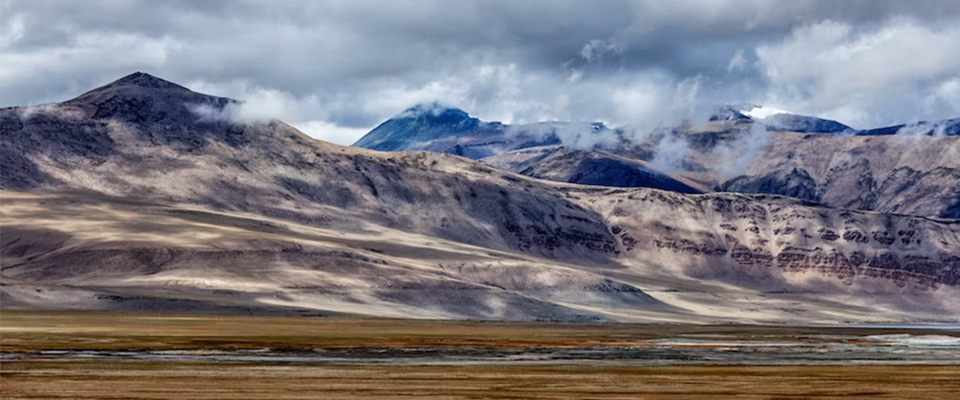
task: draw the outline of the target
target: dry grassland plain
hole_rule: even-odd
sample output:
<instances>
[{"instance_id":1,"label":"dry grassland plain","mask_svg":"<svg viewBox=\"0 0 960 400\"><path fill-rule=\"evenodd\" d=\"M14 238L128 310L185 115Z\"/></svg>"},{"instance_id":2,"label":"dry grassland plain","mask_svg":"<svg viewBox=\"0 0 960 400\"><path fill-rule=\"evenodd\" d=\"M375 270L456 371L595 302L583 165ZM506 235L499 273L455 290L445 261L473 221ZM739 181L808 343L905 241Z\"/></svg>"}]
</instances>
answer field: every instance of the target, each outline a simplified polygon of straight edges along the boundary
<instances>
[{"instance_id":1,"label":"dry grassland plain","mask_svg":"<svg viewBox=\"0 0 960 400\"><path fill-rule=\"evenodd\" d=\"M226 354L242 350L271 349L296 353L316 350L395 354L406 349L440 349L448 351L541 351L566 348L624 348L649 346L652 341L681 337L736 337L739 342L784 341L830 343L834 336L904 333L944 335L944 331L814 327L520 323L437 321L338 317L275 317L4 310L0 316L0 397L7 399L188 399L429 398L503 398L526 399L579 398L708 399L797 399L820 398L871 399L923 399L960 397L960 365L653 365L497 364L432 365L407 364L381 365L322 364L268 359L261 361L180 359L173 354ZM57 358L53 352L114 352L128 356ZM129 356L146 352L172 355L167 359L140 359Z\"/></svg>"}]
</instances>

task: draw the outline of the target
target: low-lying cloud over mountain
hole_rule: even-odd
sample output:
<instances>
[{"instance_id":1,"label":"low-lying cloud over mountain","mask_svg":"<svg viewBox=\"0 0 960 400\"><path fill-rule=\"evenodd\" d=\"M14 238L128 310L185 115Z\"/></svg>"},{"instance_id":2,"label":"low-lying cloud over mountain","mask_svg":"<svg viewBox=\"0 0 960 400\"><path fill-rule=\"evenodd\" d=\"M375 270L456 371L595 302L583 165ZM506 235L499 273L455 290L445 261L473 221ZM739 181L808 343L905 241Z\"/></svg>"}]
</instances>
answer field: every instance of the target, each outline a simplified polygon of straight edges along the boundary
<instances>
[{"instance_id":1,"label":"low-lying cloud over mountain","mask_svg":"<svg viewBox=\"0 0 960 400\"><path fill-rule=\"evenodd\" d=\"M960 116L960 72L960 41L960 3L953 1L796 1L791 3L745 0L672 2L668 8L655 1L466 1L453 6L442 1L340 2L170 1L163 2L65 1L0 1L1 106L58 102L136 69L166 77L203 92L216 93L246 102L239 115L246 118L279 118L318 138L348 145L386 119L415 104L436 101L468 110L481 119L515 124L554 120L603 122L609 126L631 126L641 133L685 119L706 119L717 104L752 103L835 120L859 129Z\"/></svg>"}]
</instances>

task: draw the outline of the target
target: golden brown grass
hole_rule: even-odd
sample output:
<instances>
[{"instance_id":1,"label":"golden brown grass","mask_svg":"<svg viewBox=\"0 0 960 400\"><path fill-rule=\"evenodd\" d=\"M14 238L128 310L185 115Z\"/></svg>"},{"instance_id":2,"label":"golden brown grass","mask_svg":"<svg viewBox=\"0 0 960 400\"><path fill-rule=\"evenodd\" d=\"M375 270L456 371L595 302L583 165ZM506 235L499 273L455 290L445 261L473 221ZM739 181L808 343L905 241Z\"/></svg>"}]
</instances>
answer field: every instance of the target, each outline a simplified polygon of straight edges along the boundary
<instances>
[{"instance_id":1,"label":"golden brown grass","mask_svg":"<svg viewBox=\"0 0 960 400\"><path fill-rule=\"evenodd\" d=\"M867 398L907 399L960 398L960 366L669 366L346 366L267 362L256 363L189 361L42 360L29 358L0 363L0 399L113 399L263 399L356 398L503 398L528 399L579 398L708 399L768 399ZM83 350L127 350L277 348L450 347L469 348L527 348L573 346L642 345L649 339L700 334L736 334L739 339L778 336L777 340L820 341L807 335L852 334L850 328L804 328L773 326L731 326L516 323L345 318L271 317L3 310L0 314L0 351L11 352L58 349ZM896 331L858 329L855 334L891 333Z\"/></svg>"},{"instance_id":2,"label":"golden brown grass","mask_svg":"<svg viewBox=\"0 0 960 400\"><path fill-rule=\"evenodd\" d=\"M3 399L102 398L146 399L253 399L374 398L441 398L454 399L487 398L538 399L576 398L633 399L897 399L937 399L960 398L960 367L912 366L864 366L711 367L697 366L657 367L513 367L472 366L360 367L286 365L130 362L4 362L0 373Z\"/></svg>"},{"instance_id":3,"label":"golden brown grass","mask_svg":"<svg viewBox=\"0 0 960 400\"><path fill-rule=\"evenodd\" d=\"M946 334L942 331L859 329L745 325L683 325L516 323L335 317L270 317L235 315L164 314L66 311L26 311L4 310L0 314L0 351L11 352L55 349L66 350L141 350L278 348L301 349L328 349L373 347L404 348L427 347L456 348L526 348L604 346L645 346L649 340L680 335L737 335L738 340L769 340L773 335L779 340L826 342L830 340L806 337L810 335L865 335L883 333Z\"/></svg>"}]
</instances>

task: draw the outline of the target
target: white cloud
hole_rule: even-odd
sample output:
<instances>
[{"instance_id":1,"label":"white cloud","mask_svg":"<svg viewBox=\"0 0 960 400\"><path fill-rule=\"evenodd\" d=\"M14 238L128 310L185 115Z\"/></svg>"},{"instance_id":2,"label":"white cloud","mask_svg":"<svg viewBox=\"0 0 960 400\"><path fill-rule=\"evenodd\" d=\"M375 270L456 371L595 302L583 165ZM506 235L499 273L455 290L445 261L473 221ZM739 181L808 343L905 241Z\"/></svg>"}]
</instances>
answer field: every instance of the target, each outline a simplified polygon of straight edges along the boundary
<instances>
[{"instance_id":1,"label":"white cloud","mask_svg":"<svg viewBox=\"0 0 960 400\"><path fill-rule=\"evenodd\" d=\"M727 66L727 71L730 72L742 70L745 68L746 60L744 56L744 50L738 50L730 60Z\"/></svg>"},{"instance_id":2,"label":"white cloud","mask_svg":"<svg viewBox=\"0 0 960 400\"><path fill-rule=\"evenodd\" d=\"M272 89L258 88L243 98L243 102L238 105L231 105L227 107L240 121L253 121L269 119L278 119L288 121L301 121L309 117L310 111L320 107L315 97L297 98L287 93Z\"/></svg>"},{"instance_id":3,"label":"white cloud","mask_svg":"<svg viewBox=\"0 0 960 400\"><path fill-rule=\"evenodd\" d=\"M672 135L667 135L657 143L653 157L648 164L652 167L663 172L672 172L684 170L684 161L690 156L692 151L688 142L682 138Z\"/></svg>"},{"instance_id":4,"label":"white cloud","mask_svg":"<svg viewBox=\"0 0 960 400\"><path fill-rule=\"evenodd\" d=\"M170 58L190 46L170 37L148 37L136 34L98 32L81 34L71 37L69 42L36 51L14 51L4 48L0 57L0 83L3 87L5 98L9 97L11 87L25 85L33 91L33 102L18 105L63 101L93 88L74 80L78 76L93 76L102 85L135 71L154 71L164 68ZM43 85L47 80L59 80L63 86L54 90ZM11 38L15 38L22 33L15 33Z\"/></svg>"},{"instance_id":5,"label":"white cloud","mask_svg":"<svg viewBox=\"0 0 960 400\"><path fill-rule=\"evenodd\" d=\"M307 121L309 122L300 123L293 126L302 132L316 139L322 140L342 145L351 145L367 133L370 129L341 127L334 123L323 121Z\"/></svg>"},{"instance_id":6,"label":"white cloud","mask_svg":"<svg viewBox=\"0 0 960 400\"><path fill-rule=\"evenodd\" d=\"M347 2L220 2L12 1L4 1L0 35L4 47L0 67L4 105L18 105L66 99L139 69L204 92L243 100L234 117L254 120L276 118L303 128L324 122L314 130L341 144L353 137L350 130L365 130L415 104L436 101L462 108L480 119L519 123L555 120L601 121L610 126L628 125L636 135L690 117L695 118L723 103L753 103L831 118L862 128L957 115L957 38L960 3L948 0L925 2L840 2L815 0L789 3L754 0L683 0L671 2L640 0L596 4L561 0L516 2L491 0L471 4L471 13L455 10L443 2L427 0L384 2L355 0Z\"/></svg>"},{"instance_id":7,"label":"white cloud","mask_svg":"<svg viewBox=\"0 0 960 400\"><path fill-rule=\"evenodd\" d=\"M245 83L234 84L234 89L227 89L240 103L230 104L222 109L216 109L208 105L187 105L201 120L224 120L240 123L255 123L279 120L287 123L311 137L341 145L351 145L371 129L343 127L329 121L309 119L323 116L322 108L316 97L298 98L290 94L276 90L259 88L248 89ZM215 85L195 83L194 90L218 93Z\"/></svg>"},{"instance_id":8,"label":"white cloud","mask_svg":"<svg viewBox=\"0 0 960 400\"><path fill-rule=\"evenodd\" d=\"M605 59L623 55L626 50L623 43L605 40L593 39L582 48L580 53L581 57L589 63L598 62Z\"/></svg>"},{"instance_id":9,"label":"white cloud","mask_svg":"<svg viewBox=\"0 0 960 400\"><path fill-rule=\"evenodd\" d=\"M797 103L809 113L822 116L839 115L846 122L862 125L892 123L891 119L915 119L925 117L922 101L923 92L935 91L936 83L960 76L960 52L953 50L960 48L960 24L933 26L897 17L871 29L858 29L848 23L825 21L796 28L790 36L778 43L758 47L756 51L761 65L771 85L771 96ZM948 115L928 115L932 117L944 118Z\"/></svg>"},{"instance_id":10,"label":"white cloud","mask_svg":"<svg viewBox=\"0 0 960 400\"><path fill-rule=\"evenodd\" d=\"M774 115L781 114L787 114L790 112L772 107L759 106L761 107L753 107L749 110L745 109L740 111L741 113L754 119L764 119Z\"/></svg>"},{"instance_id":11,"label":"white cloud","mask_svg":"<svg viewBox=\"0 0 960 400\"><path fill-rule=\"evenodd\" d=\"M749 133L740 136L733 142L724 144L713 149L713 153L717 160L714 166L715 170L719 172L722 180L728 180L744 174L748 168L761 153L761 150L769 144L772 139L772 135L767 131L767 127L761 122L752 124Z\"/></svg>"},{"instance_id":12,"label":"white cloud","mask_svg":"<svg viewBox=\"0 0 960 400\"><path fill-rule=\"evenodd\" d=\"M18 109L19 118L23 121L27 121L35 115L40 114L53 114L63 118L82 118L83 112L65 109L61 107L57 107L55 103L48 103L46 104L34 105L22 107Z\"/></svg>"},{"instance_id":13,"label":"white cloud","mask_svg":"<svg viewBox=\"0 0 960 400\"><path fill-rule=\"evenodd\" d=\"M170 54L178 51L184 47L183 43L168 37L152 38L128 34L109 34L92 33L76 36L70 44L37 52L5 52L0 67L0 79L11 80L32 76L39 71L47 71L54 67L59 73L95 70L102 70L104 66L114 69L161 68L167 60Z\"/></svg>"},{"instance_id":14,"label":"white cloud","mask_svg":"<svg viewBox=\"0 0 960 400\"><path fill-rule=\"evenodd\" d=\"M21 13L13 16L10 21L5 24L0 31L0 49L4 49L8 48L18 41L22 39L24 35L24 15Z\"/></svg>"},{"instance_id":15,"label":"white cloud","mask_svg":"<svg viewBox=\"0 0 960 400\"><path fill-rule=\"evenodd\" d=\"M953 78L942 81L933 88L924 100L924 104L927 110L932 114L960 116L960 78Z\"/></svg>"}]
</instances>

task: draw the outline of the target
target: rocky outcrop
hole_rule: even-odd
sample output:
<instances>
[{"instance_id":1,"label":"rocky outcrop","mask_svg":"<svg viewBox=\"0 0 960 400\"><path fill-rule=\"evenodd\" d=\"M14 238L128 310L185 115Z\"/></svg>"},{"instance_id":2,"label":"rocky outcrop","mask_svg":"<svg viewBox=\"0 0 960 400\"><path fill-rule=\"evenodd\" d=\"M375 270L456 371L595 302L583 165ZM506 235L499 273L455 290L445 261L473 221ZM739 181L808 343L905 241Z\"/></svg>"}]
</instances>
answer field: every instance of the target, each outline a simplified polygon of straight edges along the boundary
<instances>
[{"instance_id":1,"label":"rocky outcrop","mask_svg":"<svg viewBox=\"0 0 960 400\"><path fill-rule=\"evenodd\" d=\"M960 136L846 136L842 135L806 136L782 131L756 158L744 175L733 178L718 185L718 190L743 193L768 193L795 197L820 203L833 207L957 219L960 215L952 206L957 203L960 190Z\"/></svg>"},{"instance_id":2,"label":"rocky outcrop","mask_svg":"<svg viewBox=\"0 0 960 400\"><path fill-rule=\"evenodd\" d=\"M742 176L721 184L718 189L726 192L774 194L793 197L801 199L815 201L819 201L818 188L816 183L805 170L794 169L787 171L775 171L760 177L752 177Z\"/></svg>"},{"instance_id":3,"label":"rocky outcrop","mask_svg":"<svg viewBox=\"0 0 960 400\"><path fill-rule=\"evenodd\" d=\"M555 150L531 164L523 164L521 169L507 169L526 176L553 181L588 185L622 187L644 187L686 193L701 193L707 190L694 183L653 169L644 162L619 156L601 151L570 150L562 147ZM483 161L497 164L496 156Z\"/></svg>"},{"instance_id":4,"label":"rocky outcrop","mask_svg":"<svg viewBox=\"0 0 960 400\"><path fill-rule=\"evenodd\" d=\"M960 256L956 224L916 218L828 209L781 197L748 197L735 195L713 194L685 198L660 192L630 192L617 195L607 215L616 223L614 232L619 235L654 236L649 246L634 246L625 250L636 257L649 257L648 252L682 255L683 262L702 266L700 274L712 269L717 276L751 276L760 280L770 276L781 276L789 282L792 276L816 276L848 286L868 285L872 281L882 281L916 290L937 290L941 285L956 286L958 273L956 257ZM669 215L670 224L648 217L650 215Z\"/></svg>"}]
</instances>

